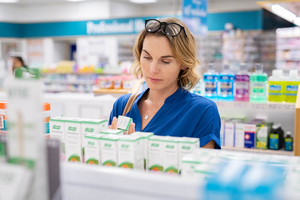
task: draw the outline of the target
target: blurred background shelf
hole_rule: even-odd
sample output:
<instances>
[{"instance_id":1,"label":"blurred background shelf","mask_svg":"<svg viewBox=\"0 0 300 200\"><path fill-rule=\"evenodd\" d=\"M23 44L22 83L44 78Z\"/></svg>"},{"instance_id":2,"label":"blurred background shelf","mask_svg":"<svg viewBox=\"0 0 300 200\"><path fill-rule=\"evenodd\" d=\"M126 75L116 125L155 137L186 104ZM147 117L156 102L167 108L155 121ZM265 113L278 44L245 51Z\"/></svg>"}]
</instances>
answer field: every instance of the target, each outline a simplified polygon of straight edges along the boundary
<instances>
[{"instance_id":1,"label":"blurred background shelf","mask_svg":"<svg viewBox=\"0 0 300 200\"><path fill-rule=\"evenodd\" d=\"M272 154L281 155L286 155L293 156L294 154L295 153L291 151L277 150L271 150L267 149L267 150L258 149L242 148L231 147L221 146L222 150L226 150L239 151L245 152L260 153Z\"/></svg>"}]
</instances>

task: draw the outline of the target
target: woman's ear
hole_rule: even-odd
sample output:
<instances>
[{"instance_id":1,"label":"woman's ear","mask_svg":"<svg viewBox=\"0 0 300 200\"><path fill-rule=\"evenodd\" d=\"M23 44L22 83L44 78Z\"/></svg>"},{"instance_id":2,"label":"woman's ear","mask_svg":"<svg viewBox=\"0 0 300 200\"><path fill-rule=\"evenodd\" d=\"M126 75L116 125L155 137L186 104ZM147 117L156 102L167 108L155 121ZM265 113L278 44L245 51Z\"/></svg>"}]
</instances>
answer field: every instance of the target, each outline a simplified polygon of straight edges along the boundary
<instances>
[{"instance_id":1,"label":"woman's ear","mask_svg":"<svg viewBox=\"0 0 300 200\"><path fill-rule=\"evenodd\" d=\"M181 68L181 70L186 70L187 68L187 67L182 65Z\"/></svg>"}]
</instances>

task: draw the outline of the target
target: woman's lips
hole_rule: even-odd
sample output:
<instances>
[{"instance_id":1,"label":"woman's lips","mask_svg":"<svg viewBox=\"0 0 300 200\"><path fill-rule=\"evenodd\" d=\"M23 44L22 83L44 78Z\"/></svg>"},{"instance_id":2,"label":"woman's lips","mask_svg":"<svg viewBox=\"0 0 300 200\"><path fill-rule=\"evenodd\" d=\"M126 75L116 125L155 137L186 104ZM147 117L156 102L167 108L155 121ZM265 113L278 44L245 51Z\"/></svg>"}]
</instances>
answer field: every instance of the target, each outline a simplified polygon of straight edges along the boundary
<instances>
[{"instance_id":1,"label":"woman's lips","mask_svg":"<svg viewBox=\"0 0 300 200\"><path fill-rule=\"evenodd\" d=\"M153 83L156 83L162 80L163 79L157 79L149 77L148 76L149 80Z\"/></svg>"}]
</instances>

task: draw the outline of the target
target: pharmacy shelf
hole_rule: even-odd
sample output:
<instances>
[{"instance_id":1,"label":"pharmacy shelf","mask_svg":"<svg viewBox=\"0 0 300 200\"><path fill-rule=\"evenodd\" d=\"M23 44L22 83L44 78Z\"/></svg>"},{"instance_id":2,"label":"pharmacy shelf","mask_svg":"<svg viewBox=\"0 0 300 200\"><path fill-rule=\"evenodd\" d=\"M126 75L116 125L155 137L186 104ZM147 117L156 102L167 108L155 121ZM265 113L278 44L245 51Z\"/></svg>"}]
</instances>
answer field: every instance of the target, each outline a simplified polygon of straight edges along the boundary
<instances>
[{"instance_id":1,"label":"pharmacy shelf","mask_svg":"<svg viewBox=\"0 0 300 200\"><path fill-rule=\"evenodd\" d=\"M271 102L265 103L256 103L246 102L228 101L215 101L218 107L225 108L234 108L247 109L266 110L286 111L294 111L295 109L295 103L275 103Z\"/></svg>"},{"instance_id":2,"label":"pharmacy shelf","mask_svg":"<svg viewBox=\"0 0 300 200\"><path fill-rule=\"evenodd\" d=\"M96 83L93 81L82 82L76 81L62 81L52 80L54 81L49 80L45 80L42 82L46 83L55 84L69 84L84 85L91 85Z\"/></svg>"},{"instance_id":3,"label":"pharmacy shelf","mask_svg":"<svg viewBox=\"0 0 300 200\"><path fill-rule=\"evenodd\" d=\"M123 89L95 89L94 92L96 94L107 94L111 93L120 94L126 94L130 93L131 90Z\"/></svg>"},{"instance_id":4,"label":"pharmacy shelf","mask_svg":"<svg viewBox=\"0 0 300 200\"><path fill-rule=\"evenodd\" d=\"M85 73L81 72L83 73L69 72L43 72L42 75L49 75L62 74L66 74L81 75L123 75L123 73L117 72L106 72L102 73L88 72Z\"/></svg>"},{"instance_id":5,"label":"pharmacy shelf","mask_svg":"<svg viewBox=\"0 0 300 200\"><path fill-rule=\"evenodd\" d=\"M271 154L282 155L286 155L293 156L294 154L295 153L291 151L277 150L271 150L267 149L269 150L256 149L244 148L231 147L221 146L222 150L226 150L241 151L247 152L260 153Z\"/></svg>"}]
</instances>

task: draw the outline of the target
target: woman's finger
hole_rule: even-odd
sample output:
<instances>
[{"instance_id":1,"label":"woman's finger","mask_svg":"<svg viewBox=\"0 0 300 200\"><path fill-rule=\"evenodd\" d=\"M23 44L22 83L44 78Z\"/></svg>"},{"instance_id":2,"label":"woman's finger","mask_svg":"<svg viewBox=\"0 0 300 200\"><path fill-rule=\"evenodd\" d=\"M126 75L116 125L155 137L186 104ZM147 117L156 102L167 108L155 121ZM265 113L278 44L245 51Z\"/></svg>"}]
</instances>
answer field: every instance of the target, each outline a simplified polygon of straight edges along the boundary
<instances>
[{"instance_id":1,"label":"woman's finger","mask_svg":"<svg viewBox=\"0 0 300 200\"><path fill-rule=\"evenodd\" d=\"M118 118L114 117L112 122L111 125L112 130L113 129L117 129L117 119Z\"/></svg>"},{"instance_id":2,"label":"woman's finger","mask_svg":"<svg viewBox=\"0 0 300 200\"><path fill-rule=\"evenodd\" d=\"M128 134L131 134L135 132L135 123L131 123L133 124L130 124L128 131Z\"/></svg>"}]
</instances>

